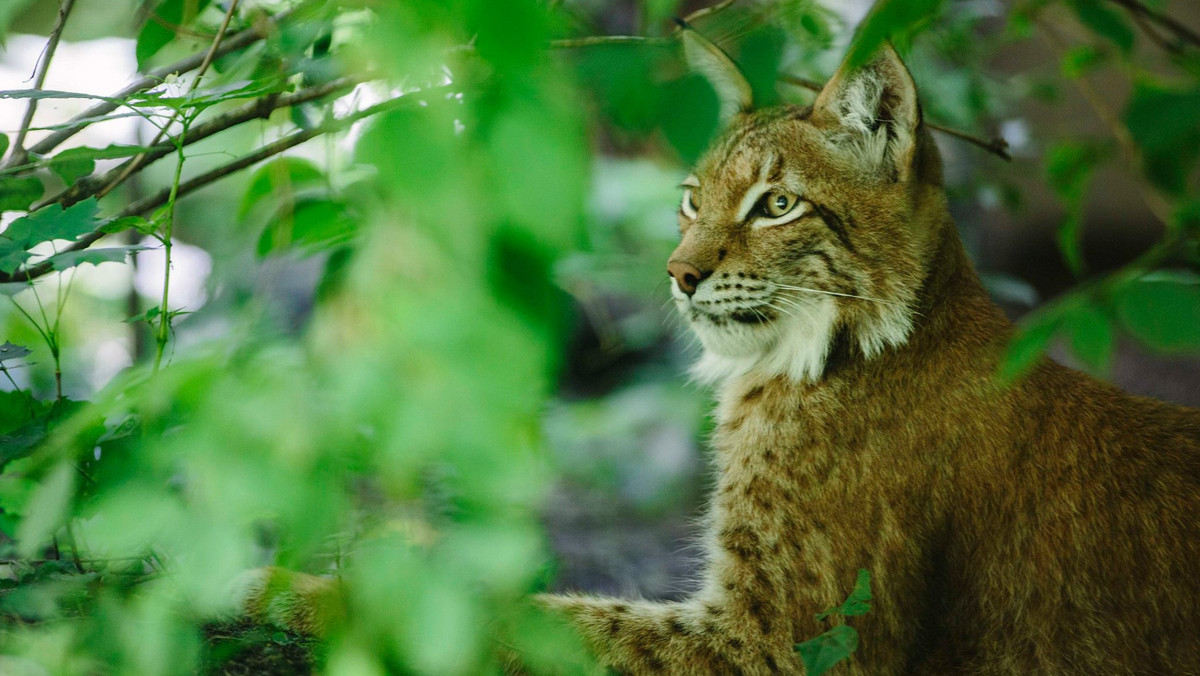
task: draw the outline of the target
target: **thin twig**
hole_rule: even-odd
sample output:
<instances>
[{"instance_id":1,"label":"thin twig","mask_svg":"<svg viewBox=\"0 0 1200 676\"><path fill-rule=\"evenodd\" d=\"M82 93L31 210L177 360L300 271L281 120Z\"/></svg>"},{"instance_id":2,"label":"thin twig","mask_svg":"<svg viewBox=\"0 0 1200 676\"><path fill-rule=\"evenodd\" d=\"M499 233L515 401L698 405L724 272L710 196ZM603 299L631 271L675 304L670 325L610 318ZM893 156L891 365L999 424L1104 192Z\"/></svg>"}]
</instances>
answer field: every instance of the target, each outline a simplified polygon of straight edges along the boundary
<instances>
[{"instance_id":1,"label":"thin twig","mask_svg":"<svg viewBox=\"0 0 1200 676\"><path fill-rule=\"evenodd\" d=\"M683 20L687 23L691 23L706 16L712 15L724 10L734 4L738 0L723 0L711 6L699 9L687 15Z\"/></svg>"},{"instance_id":2,"label":"thin twig","mask_svg":"<svg viewBox=\"0 0 1200 676\"><path fill-rule=\"evenodd\" d=\"M1135 176L1142 175L1143 162L1141 153L1129 130L1122 122L1116 112L1109 108L1104 98L1092 85L1087 76L1082 74L1071 79L1102 122L1106 125L1121 149ZM1136 181L1145 203L1153 215L1165 226L1171 227L1173 210L1169 201L1159 191L1144 180ZM1045 21L1038 21L1037 25L1044 40L1061 59L1068 49L1066 42L1053 27Z\"/></svg>"},{"instance_id":3,"label":"thin twig","mask_svg":"<svg viewBox=\"0 0 1200 676\"><path fill-rule=\"evenodd\" d=\"M42 90L53 57L59 43L68 16L75 4L75 0L63 0L59 10L57 21L49 37L47 45L38 65L33 90ZM24 162L27 155L24 144L36 110L38 102L38 98L31 98L29 102L14 143L9 158L9 164L19 164Z\"/></svg>"},{"instance_id":4,"label":"thin twig","mask_svg":"<svg viewBox=\"0 0 1200 676\"><path fill-rule=\"evenodd\" d=\"M206 49L174 63L155 69L144 77L132 83L114 95L81 113L68 122L68 126L51 134L30 148L29 152L41 155L46 154L90 124L92 119L108 114L118 107L118 102L136 93L150 89L161 84L168 75L193 71L204 62L209 53ZM264 38L269 32L288 20L311 2L280 12L262 24L236 33L223 40L212 58L217 58L246 47ZM16 164L9 161L3 168Z\"/></svg>"},{"instance_id":5,"label":"thin twig","mask_svg":"<svg viewBox=\"0 0 1200 676\"><path fill-rule=\"evenodd\" d=\"M229 25L240 0L232 0L224 16L223 20L188 89L188 93L194 92L213 61L214 57L224 38ZM103 197L123 181L132 173L148 163L145 159L146 155L140 154L123 164L124 168L115 178L104 185L96 194L97 199ZM149 145L153 146L159 143L166 134L171 125L179 119L182 113L177 109L158 132Z\"/></svg>"},{"instance_id":6,"label":"thin twig","mask_svg":"<svg viewBox=\"0 0 1200 676\"><path fill-rule=\"evenodd\" d=\"M626 45L630 44L649 45L664 45L673 43L675 38L667 37L655 37L636 35L602 35L577 38L571 38L552 40L549 45L553 48L578 48L605 45Z\"/></svg>"},{"instance_id":7,"label":"thin twig","mask_svg":"<svg viewBox=\"0 0 1200 676\"><path fill-rule=\"evenodd\" d=\"M924 125L931 129L965 141L977 146L1007 161L1011 161L1012 157L1008 152L1008 145L1005 139L998 136L988 140L983 139L961 130L924 120ZM779 74L778 81L793 85L819 93L825 87L822 83L809 79L786 74Z\"/></svg>"},{"instance_id":8,"label":"thin twig","mask_svg":"<svg viewBox=\"0 0 1200 676\"><path fill-rule=\"evenodd\" d=\"M1137 16L1142 16L1167 30L1179 41L1191 44L1195 47L1200 47L1200 34L1166 14L1157 11L1136 0L1109 0Z\"/></svg>"}]
</instances>

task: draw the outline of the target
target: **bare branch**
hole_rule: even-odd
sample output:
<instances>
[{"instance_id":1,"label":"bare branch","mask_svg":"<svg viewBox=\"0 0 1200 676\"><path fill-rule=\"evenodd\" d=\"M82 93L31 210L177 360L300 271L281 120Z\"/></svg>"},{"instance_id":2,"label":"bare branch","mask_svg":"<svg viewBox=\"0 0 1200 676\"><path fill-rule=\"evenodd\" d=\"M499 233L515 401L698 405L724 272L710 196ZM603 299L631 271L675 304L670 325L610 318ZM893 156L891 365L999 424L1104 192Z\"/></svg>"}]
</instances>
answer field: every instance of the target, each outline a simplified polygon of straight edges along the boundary
<instances>
[{"instance_id":1,"label":"bare branch","mask_svg":"<svg viewBox=\"0 0 1200 676\"><path fill-rule=\"evenodd\" d=\"M1008 152L1008 145L1006 140L1001 137L996 137L986 140L963 131L928 121L922 123L931 129L973 144L1007 161L1011 161L1012 157ZM825 87L822 83L805 78L781 73L778 77L779 81L819 93Z\"/></svg>"},{"instance_id":2,"label":"bare branch","mask_svg":"<svg viewBox=\"0 0 1200 676\"><path fill-rule=\"evenodd\" d=\"M52 60L60 40L68 16L74 6L75 0L63 0L59 10L57 21L49 37L47 45L38 65L33 90L42 90ZM8 164L22 164L27 156L24 143L36 111L38 98L31 98L20 126L8 160Z\"/></svg>"}]
</instances>

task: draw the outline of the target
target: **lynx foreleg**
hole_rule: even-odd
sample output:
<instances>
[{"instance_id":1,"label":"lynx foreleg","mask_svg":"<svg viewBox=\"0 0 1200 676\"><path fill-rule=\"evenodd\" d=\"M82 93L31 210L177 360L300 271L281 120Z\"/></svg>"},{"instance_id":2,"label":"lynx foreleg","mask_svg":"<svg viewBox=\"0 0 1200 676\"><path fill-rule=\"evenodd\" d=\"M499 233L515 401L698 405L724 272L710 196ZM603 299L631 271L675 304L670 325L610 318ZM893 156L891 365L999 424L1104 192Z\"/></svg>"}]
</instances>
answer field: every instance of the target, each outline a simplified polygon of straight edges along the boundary
<instances>
[{"instance_id":1,"label":"lynx foreleg","mask_svg":"<svg viewBox=\"0 0 1200 676\"><path fill-rule=\"evenodd\" d=\"M257 622L268 623L305 635L326 636L330 630L344 619L345 611L340 582L336 579L299 573L276 567L265 567L247 571L235 583L234 595L239 608L248 618Z\"/></svg>"},{"instance_id":2,"label":"lynx foreleg","mask_svg":"<svg viewBox=\"0 0 1200 676\"><path fill-rule=\"evenodd\" d=\"M802 668L790 644L765 644L756 627L739 614L727 613L720 605L693 600L677 603L661 603L582 596L543 595L538 600L544 605L568 617L603 663L625 674L725 674L750 676L760 674L800 674Z\"/></svg>"}]
</instances>

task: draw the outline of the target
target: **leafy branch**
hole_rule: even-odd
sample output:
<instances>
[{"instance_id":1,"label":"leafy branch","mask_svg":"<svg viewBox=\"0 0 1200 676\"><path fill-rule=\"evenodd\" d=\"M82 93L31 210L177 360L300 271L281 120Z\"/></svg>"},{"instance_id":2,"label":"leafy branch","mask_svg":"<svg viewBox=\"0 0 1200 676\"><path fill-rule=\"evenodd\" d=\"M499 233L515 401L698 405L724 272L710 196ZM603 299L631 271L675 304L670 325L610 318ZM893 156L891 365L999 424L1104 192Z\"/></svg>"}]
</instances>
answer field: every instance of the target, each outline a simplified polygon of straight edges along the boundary
<instances>
[{"instance_id":1,"label":"leafy branch","mask_svg":"<svg viewBox=\"0 0 1200 676\"><path fill-rule=\"evenodd\" d=\"M60 129L38 142L28 149L29 154L45 155L94 122L117 109L124 99L162 84L168 76L190 72L197 69L207 60L212 60L245 48L263 39L312 3L310 2L280 12L253 27L237 32L223 40L210 57L208 48L176 62L157 68L110 97L104 98L100 102L71 119ZM17 162L11 156L0 169L5 169L23 163L23 158Z\"/></svg>"}]
</instances>

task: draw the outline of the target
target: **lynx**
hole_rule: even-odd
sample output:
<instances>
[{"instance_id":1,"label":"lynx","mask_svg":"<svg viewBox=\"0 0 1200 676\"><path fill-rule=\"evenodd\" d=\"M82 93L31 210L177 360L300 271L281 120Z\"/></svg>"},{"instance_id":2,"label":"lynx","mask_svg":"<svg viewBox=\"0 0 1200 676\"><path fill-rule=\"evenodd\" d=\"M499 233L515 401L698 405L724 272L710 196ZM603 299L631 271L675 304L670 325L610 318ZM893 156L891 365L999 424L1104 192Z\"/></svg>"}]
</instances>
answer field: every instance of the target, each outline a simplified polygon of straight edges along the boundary
<instances>
[{"instance_id":1,"label":"lynx","mask_svg":"<svg viewBox=\"0 0 1200 676\"><path fill-rule=\"evenodd\" d=\"M1046 359L1011 386L994 378L1014 328L982 289L948 212L938 152L924 124L913 79L895 51L885 44L865 65L843 64L812 105L754 109L750 86L726 55L685 29L688 57L715 84L729 122L684 186L679 213L681 241L668 263L675 304L704 346L695 374L716 386L715 485L706 526L707 561L700 589L686 601L666 603L575 595L543 596L540 601L568 617L604 664L628 674L801 674L805 670L794 646L830 627L815 614L838 604L854 585L859 568L871 572L874 597L870 613L851 619L862 639L854 659L836 667L843 674L1200 674L1200 412L1127 394ZM321 632L339 605L333 582L267 568L248 578L242 593L251 615L304 630Z\"/></svg>"},{"instance_id":2,"label":"lynx","mask_svg":"<svg viewBox=\"0 0 1200 676\"><path fill-rule=\"evenodd\" d=\"M874 607L852 621L862 637L858 652L837 674L1197 674L1200 666L1200 412L1130 395L1046 359L1011 387L994 378L1013 327L981 287L948 213L939 155L923 122L914 82L896 52L886 44L862 67L844 63L810 107L786 106L754 111L750 87L723 52L685 32L686 44L733 114L727 128L685 183L679 214L681 241L668 262L675 304L705 348L695 375L716 385L718 426L713 441L718 477L706 527L708 560L700 591L684 602L667 603L578 596L544 598L572 620L604 663L630 674L799 674L805 671L794 645L829 629L815 614L842 601L863 568L873 575Z\"/></svg>"}]
</instances>

